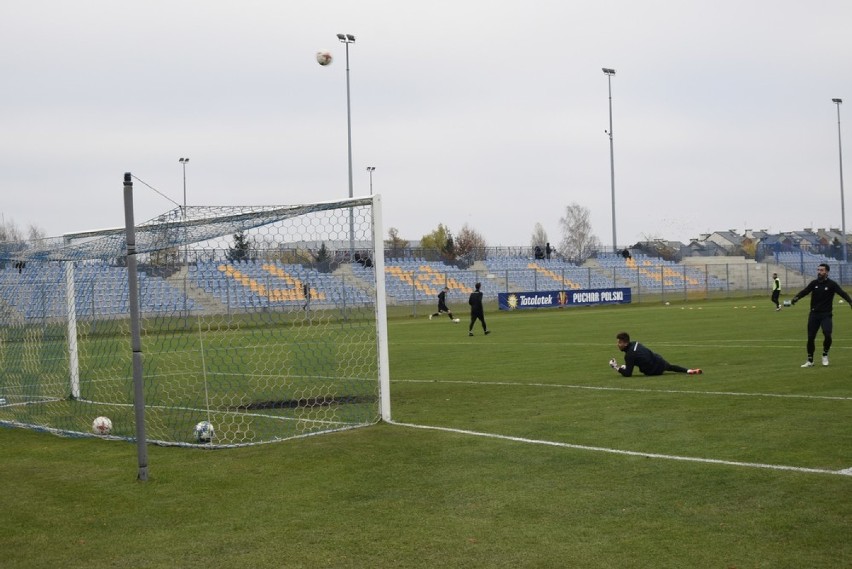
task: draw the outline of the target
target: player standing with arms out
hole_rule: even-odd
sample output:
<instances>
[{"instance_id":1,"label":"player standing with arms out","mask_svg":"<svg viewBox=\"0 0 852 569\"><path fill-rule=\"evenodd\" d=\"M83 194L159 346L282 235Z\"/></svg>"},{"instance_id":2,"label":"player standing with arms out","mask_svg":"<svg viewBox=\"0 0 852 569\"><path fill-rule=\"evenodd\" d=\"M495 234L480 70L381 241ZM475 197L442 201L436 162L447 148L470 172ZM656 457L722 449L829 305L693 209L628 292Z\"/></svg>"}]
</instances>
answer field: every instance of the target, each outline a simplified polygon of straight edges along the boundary
<instances>
[{"instance_id":1,"label":"player standing with arms out","mask_svg":"<svg viewBox=\"0 0 852 569\"><path fill-rule=\"evenodd\" d=\"M483 293L481 291L481 283L477 282L475 285L475 291L471 293L469 300L469 304L471 307L471 318L469 328L469 337L474 335L472 330L476 320L480 321L485 335L491 334L487 328L484 316L484 310L482 302Z\"/></svg>"},{"instance_id":2,"label":"player standing with arms out","mask_svg":"<svg viewBox=\"0 0 852 569\"><path fill-rule=\"evenodd\" d=\"M446 294L449 290L449 288L445 286L442 290L437 296L438 300L438 308L437 312L430 315L429 317L430 321L433 317L436 317L442 314L447 314L449 318L452 322L457 323L461 320L455 319L452 313L449 309L446 304Z\"/></svg>"},{"instance_id":3,"label":"player standing with arms out","mask_svg":"<svg viewBox=\"0 0 852 569\"><path fill-rule=\"evenodd\" d=\"M807 328L807 361L800 367L805 368L814 367L813 357L815 350L815 339L818 331L822 329L824 339L823 343L822 366L829 366L829 351L832 344L833 320L833 301L835 293L852 305L852 299L837 283L828 277L830 269L829 264L821 263L818 267L816 279L811 282L791 299L791 304L795 305L798 300L810 294L811 298L810 309Z\"/></svg>"},{"instance_id":4,"label":"player standing with arms out","mask_svg":"<svg viewBox=\"0 0 852 569\"><path fill-rule=\"evenodd\" d=\"M780 280L777 273L773 273L773 286L772 291L771 300L775 305L776 311L780 311L781 309L779 301L780 293L780 286L781 288Z\"/></svg>"}]
</instances>

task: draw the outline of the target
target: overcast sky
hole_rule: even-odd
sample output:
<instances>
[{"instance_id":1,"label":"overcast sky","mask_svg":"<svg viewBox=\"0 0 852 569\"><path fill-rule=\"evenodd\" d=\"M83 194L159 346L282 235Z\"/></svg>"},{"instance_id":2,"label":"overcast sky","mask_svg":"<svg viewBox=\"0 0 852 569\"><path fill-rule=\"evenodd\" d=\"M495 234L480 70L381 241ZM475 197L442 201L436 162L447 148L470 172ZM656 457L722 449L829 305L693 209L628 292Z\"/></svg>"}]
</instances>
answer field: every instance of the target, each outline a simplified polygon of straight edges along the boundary
<instances>
[{"instance_id":1,"label":"overcast sky","mask_svg":"<svg viewBox=\"0 0 852 569\"><path fill-rule=\"evenodd\" d=\"M617 241L622 246L649 237L684 240L719 229L784 231L841 226L837 107L830 99L845 98L840 111L845 148L852 148L852 7L850 0L673 1L600 0L595 2L462 0L234 1L2 0L0 14L0 214L23 230L32 223L50 235L123 225L122 177L128 171L179 203L183 198L181 157L189 157L186 176L188 205L277 205L348 197L345 49L335 34L353 34L350 63L354 195L370 193L367 166L375 166L372 189L383 196L385 229L396 226L404 239L419 239L442 223L457 233L465 223L482 234L490 245L528 245L537 221L554 243L561 241L559 219L572 201L590 209L593 231L607 247L612 245L608 91L602 67L616 68L612 86ZM175 205L138 182L134 184L137 222L152 218ZM318 66L314 53L325 48L335 55L330 67ZM846 179L852 181L852 155L845 149Z\"/></svg>"}]
</instances>

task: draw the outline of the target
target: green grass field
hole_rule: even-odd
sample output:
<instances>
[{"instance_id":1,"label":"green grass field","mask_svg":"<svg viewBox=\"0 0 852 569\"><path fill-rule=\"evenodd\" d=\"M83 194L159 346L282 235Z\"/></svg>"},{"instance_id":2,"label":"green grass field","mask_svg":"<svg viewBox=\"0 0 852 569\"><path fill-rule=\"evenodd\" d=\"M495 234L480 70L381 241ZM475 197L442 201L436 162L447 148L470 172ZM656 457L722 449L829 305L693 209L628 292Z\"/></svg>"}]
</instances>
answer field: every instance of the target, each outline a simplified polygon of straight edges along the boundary
<instances>
[{"instance_id":1,"label":"green grass field","mask_svg":"<svg viewBox=\"0 0 852 569\"><path fill-rule=\"evenodd\" d=\"M150 447L149 482L138 483L134 444L90 439L68 439L22 430L0 429L0 567L400 567L827 568L852 567L852 476L839 472L852 466L852 315L846 305L837 305L831 367L803 369L806 305L775 312L767 298L499 313L493 308L486 313L492 335L467 337L466 317L461 324L390 314L392 412L395 423L253 447L213 451ZM614 335L622 329L678 365L704 368L703 376L620 377L605 363L617 353Z\"/></svg>"}]
</instances>

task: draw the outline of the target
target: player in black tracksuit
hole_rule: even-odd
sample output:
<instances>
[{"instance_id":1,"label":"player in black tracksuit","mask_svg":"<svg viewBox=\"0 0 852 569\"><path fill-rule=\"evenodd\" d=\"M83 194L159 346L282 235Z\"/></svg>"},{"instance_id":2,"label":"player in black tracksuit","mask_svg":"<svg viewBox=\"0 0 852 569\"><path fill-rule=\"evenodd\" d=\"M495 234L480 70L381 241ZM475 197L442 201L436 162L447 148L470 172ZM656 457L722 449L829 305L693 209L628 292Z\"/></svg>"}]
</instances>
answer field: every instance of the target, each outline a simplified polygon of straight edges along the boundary
<instances>
[{"instance_id":1,"label":"player in black tracksuit","mask_svg":"<svg viewBox=\"0 0 852 569\"><path fill-rule=\"evenodd\" d=\"M441 314L447 314L451 321L455 319L452 313L449 309L446 303L446 294L449 290L449 287L444 287L437 297L438 299L438 308L437 312L430 315L429 317L430 321L433 317L437 317Z\"/></svg>"},{"instance_id":2,"label":"player in black tracksuit","mask_svg":"<svg viewBox=\"0 0 852 569\"><path fill-rule=\"evenodd\" d=\"M852 306L852 299L837 283L828 277L830 269L828 264L823 263L818 266L817 277L791 299L792 305L809 294L811 295L810 311L807 328L808 333L807 346L807 361L800 367L813 367L813 357L815 350L815 339L818 331L822 329L824 339L823 343L822 366L829 366L828 354L832 343L833 320L832 313L834 297L836 293Z\"/></svg>"},{"instance_id":3,"label":"player in black tracksuit","mask_svg":"<svg viewBox=\"0 0 852 569\"><path fill-rule=\"evenodd\" d=\"M645 375L650 376L662 375L666 371L695 375L703 373L701 369L688 369L681 366L668 363L663 357L635 341L630 341L629 333L621 332L616 336L618 348L625 354L625 364L619 366L614 358L609 361L609 365L624 377L631 377L635 367Z\"/></svg>"},{"instance_id":4,"label":"player in black tracksuit","mask_svg":"<svg viewBox=\"0 0 852 569\"><path fill-rule=\"evenodd\" d=\"M485 335L488 335L490 332L487 328L484 316L484 310L482 302L483 293L480 291L481 283L477 282L475 285L475 291L471 293L469 300L469 304L471 307L471 316L469 328L469 336L474 336L472 329L476 320L480 321Z\"/></svg>"}]
</instances>

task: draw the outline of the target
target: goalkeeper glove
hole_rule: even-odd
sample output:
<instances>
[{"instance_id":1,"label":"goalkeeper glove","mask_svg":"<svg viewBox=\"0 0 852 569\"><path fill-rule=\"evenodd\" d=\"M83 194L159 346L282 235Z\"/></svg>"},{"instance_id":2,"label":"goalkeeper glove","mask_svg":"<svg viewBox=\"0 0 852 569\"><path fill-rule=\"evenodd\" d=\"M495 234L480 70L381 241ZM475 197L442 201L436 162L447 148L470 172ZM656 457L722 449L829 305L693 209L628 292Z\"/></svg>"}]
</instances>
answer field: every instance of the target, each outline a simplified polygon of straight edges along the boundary
<instances>
[{"instance_id":1,"label":"goalkeeper glove","mask_svg":"<svg viewBox=\"0 0 852 569\"><path fill-rule=\"evenodd\" d=\"M614 370L618 370L619 369L619 365L618 364L614 358L612 358L609 362L610 368L611 366Z\"/></svg>"}]
</instances>

